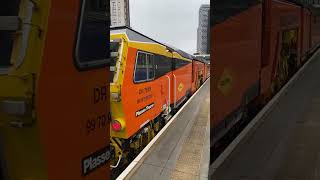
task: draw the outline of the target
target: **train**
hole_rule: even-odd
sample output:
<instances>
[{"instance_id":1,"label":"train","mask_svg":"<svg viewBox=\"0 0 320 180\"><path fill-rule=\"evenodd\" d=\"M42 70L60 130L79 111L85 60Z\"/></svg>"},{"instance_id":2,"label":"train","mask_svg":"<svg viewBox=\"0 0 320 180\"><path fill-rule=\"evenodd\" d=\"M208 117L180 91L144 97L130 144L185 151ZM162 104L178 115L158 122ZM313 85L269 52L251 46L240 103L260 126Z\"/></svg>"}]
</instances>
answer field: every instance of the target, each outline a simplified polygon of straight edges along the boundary
<instances>
[{"instance_id":1,"label":"train","mask_svg":"<svg viewBox=\"0 0 320 180\"><path fill-rule=\"evenodd\" d=\"M109 149L109 94L109 51L107 45L110 37L108 33L109 15L106 11L109 7L109 1L101 0L74 0L62 1L44 0L40 1L28 0L7 0L0 5L0 150L0 180L12 179L17 180L22 179L43 180L84 179L88 180L109 179L110 173L108 169L111 156Z\"/></svg>"},{"instance_id":2,"label":"train","mask_svg":"<svg viewBox=\"0 0 320 180\"><path fill-rule=\"evenodd\" d=\"M111 58L110 67L110 102L111 110L110 137L111 153L113 158L111 161L111 169L115 171L122 165L127 164L143 149L170 119L173 113L177 112L180 106L197 91L210 75L210 68L209 63L202 60L181 50L157 41L128 27L115 27L110 29L110 54Z\"/></svg>"},{"instance_id":3,"label":"train","mask_svg":"<svg viewBox=\"0 0 320 180\"><path fill-rule=\"evenodd\" d=\"M211 96L214 101L211 110L211 135L211 149L225 141L225 137L239 125L247 120L252 112L257 112L267 104L270 100L286 83L319 47L320 43L320 6L314 1L256 0L246 0L242 1L231 0L227 1L214 1L212 5L211 16L211 55L213 55L214 78L211 87Z\"/></svg>"}]
</instances>

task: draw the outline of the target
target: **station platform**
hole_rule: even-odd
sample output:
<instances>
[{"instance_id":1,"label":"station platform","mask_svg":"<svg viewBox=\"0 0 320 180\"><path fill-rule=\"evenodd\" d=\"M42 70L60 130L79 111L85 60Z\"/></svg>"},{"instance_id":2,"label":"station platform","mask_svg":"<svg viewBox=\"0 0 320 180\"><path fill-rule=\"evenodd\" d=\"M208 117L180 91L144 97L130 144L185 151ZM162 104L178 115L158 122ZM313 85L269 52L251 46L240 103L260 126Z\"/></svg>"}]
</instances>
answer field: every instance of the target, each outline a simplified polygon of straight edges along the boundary
<instances>
[{"instance_id":1,"label":"station platform","mask_svg":"<svg viewBox=\"0 0 320 180\"><path fill-rule=\"evenodd\" d=\"M282 95L280 95L274 103L261 117L254 125L250 124L252 130L248 130L241 140L236 140L233 148L226 149L227 153L221 155L214 163L210 167L210 179L217 180L320 180L320 51L317 51L307 63L297 74L295 80L282 91Z\"/></svg>"},{"instance_id":2,"label":"station platform","mask_svg":"<svg viewBox=\"0 0 320 180\"><path fill-rule=\"evenodd\" d=\"M210 148L210 128L209 124L210 102L210 79L208 79L202 87L198 91L181 109L176 116L171 119L172 122L155 143L148 149L146 154L140 159L134 161L130 171L125 177L120 175L117 179L143 180L141 179L156 180L165 180L170 179L185 180L208 179Z\"/></svg>"}]
</instances>

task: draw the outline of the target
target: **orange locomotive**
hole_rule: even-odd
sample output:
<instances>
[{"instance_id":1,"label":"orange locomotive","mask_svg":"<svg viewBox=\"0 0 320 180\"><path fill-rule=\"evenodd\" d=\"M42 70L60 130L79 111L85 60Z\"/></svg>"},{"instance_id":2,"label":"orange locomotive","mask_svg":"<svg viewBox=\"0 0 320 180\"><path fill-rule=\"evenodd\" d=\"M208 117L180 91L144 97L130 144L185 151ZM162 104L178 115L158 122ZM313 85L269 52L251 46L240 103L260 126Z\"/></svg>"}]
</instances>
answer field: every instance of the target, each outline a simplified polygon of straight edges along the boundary
<instances>
[{"instance_id":1,"label":"orange locomotive","mask_svg":"<svg viewBox=\"0 0 320 180\"><path fill-rule=\"evenodd\" d=\"M213 63L215 76L212 85L214 103L219 105L212 106L211 115L211 141L213 146L231 129L239 122L245 120L250 110L262 107L288 80L314 51L320 44L320 20L319 7L308 4L300 4L287 1L271 0L246 0L240 2L233 0L227 2L221 1L216 1L213 5L211 31L211 54L215 54Z\"/></svg>"},{"instance_id":2,"label":"orange locomotive","mask_svg":"<svg viewBox=\"0 0 320 180\"><path fill-rule=\"evenodd\" d=\"M194 91L200 87L200 82L204 82L204 78L193 69L194 57L178 49L167 46L126 27L119 27L111 30L111 52L112 60L110 69L111 73L110 85L111 107L112 120L111 125L111 145L115 155L113 168L117 167L120 162L125 163L144 147L165 124L170 119L172 112L176 111L184 101L192 95Z\"/></svg>"},{"instance_id":3,"label":"orange locomotive","mask_svg":"<svg viewBox=\"0 0 320 180\"><path fill-rule=\"evenodd\" d=\"M2 3L0 17L1 21L0 32L1 43L0 48L0 179L65 180L63 179L84 180L108 179L109 139L107 135L109 131L108 120L109 108L109 100L107 94L109 87L106 77L108 77L108 51L105 40L109 38L106 11L109 1L101 0L80 0L56 1L52 0L32 1L11 0Z\"/></svg>"}]
</instances>

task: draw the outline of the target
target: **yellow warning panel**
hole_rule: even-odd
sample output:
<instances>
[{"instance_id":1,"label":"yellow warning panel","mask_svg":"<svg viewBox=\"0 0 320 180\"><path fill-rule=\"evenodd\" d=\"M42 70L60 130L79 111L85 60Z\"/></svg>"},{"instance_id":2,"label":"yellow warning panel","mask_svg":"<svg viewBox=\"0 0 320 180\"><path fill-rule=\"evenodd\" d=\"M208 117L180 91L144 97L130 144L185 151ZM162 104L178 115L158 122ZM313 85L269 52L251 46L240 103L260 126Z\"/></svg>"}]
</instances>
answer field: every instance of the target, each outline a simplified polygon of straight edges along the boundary
<instances>
[{"instance_id":1,"label":"yellow warning panel","mask_svg":"<svg viewBox=\"0 0 320 180\"><path fill-rule=\"evenodd\" d=\"M227 95L231 91L232 87L233 80L230 72L226 69L224 69L224 71L221 76L218 82L218 86L217 84L218 89L223 93L221 94Z\"/></svg>"},{"instance_id":2,"label":"yellow warning panel","mask_svg":"<svg viewBox=\"0 0 320 180\"><path fill-rule=\"evenodd\" d=\"M178 91L181 92L183 90L184 86L181 82L178 87Z\"/></svg>"}]
</instances>

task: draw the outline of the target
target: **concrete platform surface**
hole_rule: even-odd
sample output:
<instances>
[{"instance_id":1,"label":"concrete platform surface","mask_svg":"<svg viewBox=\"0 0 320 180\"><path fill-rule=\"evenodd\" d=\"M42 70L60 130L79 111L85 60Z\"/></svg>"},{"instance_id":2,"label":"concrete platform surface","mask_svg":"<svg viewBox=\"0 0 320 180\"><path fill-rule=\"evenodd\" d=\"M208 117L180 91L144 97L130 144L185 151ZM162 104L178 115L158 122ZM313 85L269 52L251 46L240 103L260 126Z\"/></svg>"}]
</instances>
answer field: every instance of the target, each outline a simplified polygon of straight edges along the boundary
<instances>
[{"instance_id":1,"label":"concrete platform surface","mask_svg":"<svg viewBox=\"0 0 320 180\"><path fill-rule=\"evenodd\" d=\"M210 99L210 80L208 80L190 102L176 118L177 118L168 128L158 141L153 146L144 158L137 163L138 166L133 174L129 179L134 180L140 180L144 179L153 180L165 180L169 179L180 180L185 180L208 179L209 157L210 156L209 149L210 128L209 123Z\"/></svg>"},{"instance_id":2,"label":"concrete platform surface","mask_svg":"<svg viewBox=\"0 0 320 180\"><path fill-rule=\"evenodd\" d=\"M218 167L210 178L214 180L320 180L320 52L317 52L305 69L291 86L289 86L284 95L280 96L279 100L263 118L262 122L257 124L257 127L244 138L222 164Z\"/></svg>"}]
</instances>

